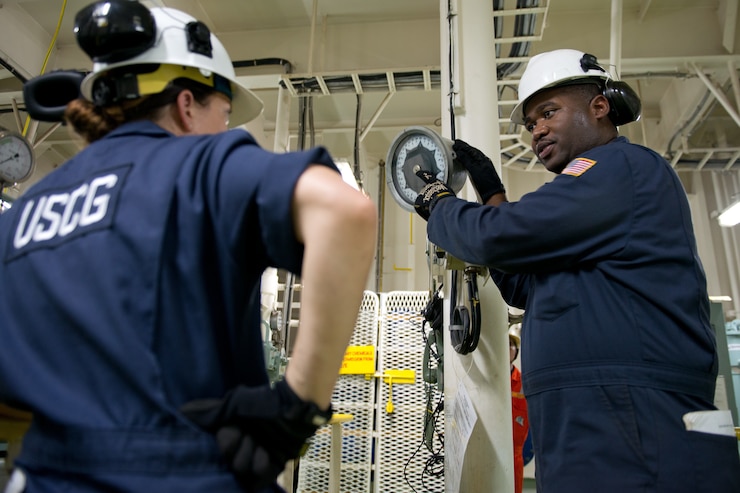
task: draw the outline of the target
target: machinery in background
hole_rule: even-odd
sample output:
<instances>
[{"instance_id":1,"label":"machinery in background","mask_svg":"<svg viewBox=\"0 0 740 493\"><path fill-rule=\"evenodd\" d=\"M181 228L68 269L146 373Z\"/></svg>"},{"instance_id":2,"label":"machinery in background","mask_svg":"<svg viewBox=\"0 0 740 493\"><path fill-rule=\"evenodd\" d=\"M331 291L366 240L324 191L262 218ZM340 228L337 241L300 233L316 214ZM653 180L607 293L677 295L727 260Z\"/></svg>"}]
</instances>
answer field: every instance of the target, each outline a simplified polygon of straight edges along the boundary
<instances>
[{"instance_id":1,"label":"machinery in background","mask_svg":"<svg viewBox=\"0 0 740 493\"><path fill-rule=\"evenodd\" d=\"M278 294L280 285L277 269L269 268L263 273L261 283L261 320L263 328L263 346L266 368L271 384L281 379L285 371L288 362L286 344L287 334L282 330L281 315L279 309ZM284 312L291 313L291 300L284 300Z\"/></svg>"},{"instance_id":2,"label":"machinery in background","mask_svg":"<svg viewBox=\"0 0 740 493\"><path fill-rule=\"evenodd\" d=\"M725 322L724 311L720 302L710 301L710 323L715 333L717 352L719 363L718 373L716 382L714 403L717 409L730 411L735 428L735 433L738 439L738 448L740 452L740 320L736 319L730 322Z\"/></svg>"},{"instance_id":3,"label":"machinery in background","mask_svg":"<svg viewBox=\"0 0 740 493\"><path fill-rule=\"evenodd\" d=\"M734 403L735 407L732 417L736 427L740 427L740 319L736 319L726 323L724 334L727 339L727 352L728 356L727 367L730 377L728 383L735 397ZM721 347L721 335L717 339L717 347ZM732 400L729 406L732 410ZM728 400L730 397L730 392L728 391Z\"/></svg>"}]
</instances>

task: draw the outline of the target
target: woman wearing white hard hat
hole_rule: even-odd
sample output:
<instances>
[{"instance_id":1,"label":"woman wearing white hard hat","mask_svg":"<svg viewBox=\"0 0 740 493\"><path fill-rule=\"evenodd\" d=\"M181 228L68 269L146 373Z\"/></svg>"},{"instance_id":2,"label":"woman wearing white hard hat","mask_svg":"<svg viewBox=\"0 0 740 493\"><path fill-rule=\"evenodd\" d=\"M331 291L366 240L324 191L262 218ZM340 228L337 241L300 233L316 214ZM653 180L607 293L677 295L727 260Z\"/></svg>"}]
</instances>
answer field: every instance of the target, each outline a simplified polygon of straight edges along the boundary
<instances>
[{"instance_id":1,"label":"woman wearing white hard hat","mask_svg":"<svg viewBox=\"0 0 740 493\"><path fill-rule=\"evenodd\" d=\"M0 326L0 401L33 412L33 421L25 439L8 492L278 492L276 478L288 460L298 456L308 439L331 415L330 399L344 352L353 329L375 245L376 211L371 201L344 182L325 148L278 155L260 148L248 131L227 129L256 117L262 109L260 101L238 83L226 51L205 25L177 9L147 8L135 1L112 0L89 5L76 16L77 42L95 63L80 85L81 96L64 107L65 120L89 145L30 189L0 219L0 278L24 289L8 290L0 300L3 322ZM285 378L271 388L265 368L259 301L260 277L267 266L280 268L302 275L301 323ZM43 98L28 103L42 117L58 114L53 94L46 109ZM51 80L75 80L50 73Z\"/></svg>"}]
</instances>

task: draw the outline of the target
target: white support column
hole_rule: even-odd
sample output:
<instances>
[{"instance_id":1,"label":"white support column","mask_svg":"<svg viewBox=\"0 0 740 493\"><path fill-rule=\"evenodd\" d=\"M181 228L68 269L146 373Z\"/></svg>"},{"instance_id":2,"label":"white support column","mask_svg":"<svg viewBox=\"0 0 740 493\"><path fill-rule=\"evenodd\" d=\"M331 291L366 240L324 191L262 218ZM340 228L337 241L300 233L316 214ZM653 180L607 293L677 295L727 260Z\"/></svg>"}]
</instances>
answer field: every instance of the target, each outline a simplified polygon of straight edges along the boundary
<instances>
[{"instance_id":1,"label":"white support column","mask_svg":"<svg viewBox=\"0 0 740 493\"><path fill-rule=\"evenodd\" d=\"M273 151L277 153L284 153L289 151L289 121L290 115L291 95L289 90L280 85L278 92ZM278 483L285 489L287 493L293 493L294 489L295 467L294 461L289 461L283 472L278 479Z\"/></svg>"},{"instance_id":2,"label":"white support column","mask_svg":"<svg viewBox=\"0 0 740 493\"><path fill-rule=\"evenodd\" d=\"M609 70L616 79L622 79L621 60L622 24L622 15L623 9L622 0L612 0L611 13L610 53L610 65Z\"/></svg>"},{"instance_id":3,"label":"white support column","mask_svg":"<svg viewBox=\"0 0 740 493\"><path fill-rule=\"evenodd\" d=\"M289 91L281 85L279 86L278 95L276 117L274 136L274 144L273 151L280 153L289 152L289 124L291 100L291 95Z\"/></svg>"},{"instance_id":4,"label":"white support column","mask_svg":"<svg viewBox=\"0 0 740 493\"><path fill-rule=\"evenodd\" d=\"M469 355L456 354L448 341L449 300L446 300L445 329L445 491L473 493L508 492L514 491L511 403L506 307L493 283L480 276L479 280L482 329L478 348ZM452 75L455 80L455 119L456 137L466 141L497 161L500 152L498 117L498 97L496 91L496 63L493 47L494 36L491 4L489 0L452 0L453 25L451 37L448 28L448 0L440 0L442 106L443 134L451 138L450 93L449 39L453 45ZM469 437L459 432L463 414L475 423ZM476 201L474 193L468 184L459 196ZM458 290L462 296L467 293L463 283ZM470 405L460 410L460 402L467 401ZM444 286L450 287L449 271ZM501 174L501 165L499 161L495 166Z\"/></svg>"}]
</instances>

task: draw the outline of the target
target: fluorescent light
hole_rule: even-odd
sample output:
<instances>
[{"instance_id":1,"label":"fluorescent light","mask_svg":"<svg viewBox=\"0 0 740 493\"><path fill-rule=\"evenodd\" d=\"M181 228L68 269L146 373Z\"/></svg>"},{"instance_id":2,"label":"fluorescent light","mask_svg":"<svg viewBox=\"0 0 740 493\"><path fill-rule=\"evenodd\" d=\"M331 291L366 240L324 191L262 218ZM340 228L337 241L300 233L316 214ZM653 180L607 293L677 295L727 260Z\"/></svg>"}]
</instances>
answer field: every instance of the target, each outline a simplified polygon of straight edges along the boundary
<instances>
[{"instance_id":1,"label":"fluorescent light","mask_svg":"<svg viewBox=\"0 0 740 493\"><path fill-rule=\"evenodd\" d=\"M740 222L740 201L737 201L726 209L720 214L718 218L720 226L726 227L730 227L734 226Z\"/></svg>"},{"instance_id":2,"label":"fluorescent light","mask_svg":"<svg viewBox=\"0 0 740 493\"><path fill-rule=\"evenodd\" d=\"M724 295L713 296L709 296L710 301L714 301L719 302L725 301L729 302L733 300L730 296Z\"/></svg>"}]
</instances>

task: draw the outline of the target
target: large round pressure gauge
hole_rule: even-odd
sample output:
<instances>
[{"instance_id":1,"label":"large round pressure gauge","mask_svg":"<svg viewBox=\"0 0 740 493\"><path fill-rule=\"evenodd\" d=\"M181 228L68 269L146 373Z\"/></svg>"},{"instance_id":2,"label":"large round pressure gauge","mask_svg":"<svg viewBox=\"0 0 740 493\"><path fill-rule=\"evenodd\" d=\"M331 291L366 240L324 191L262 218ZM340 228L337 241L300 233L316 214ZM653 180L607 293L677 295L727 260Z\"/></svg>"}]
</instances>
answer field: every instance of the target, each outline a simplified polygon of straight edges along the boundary
<instances>
[{"instance_id":1,"label":"large round pressure gauge","mask_svg":"<svg viewBox=\"0 0 740 493\"><path fill-rule=\"evenodd\" d=\"M397 136L391 144L386 162L386 181L395 200L401 207L409 211L414 211L414 203L419 193L426 183L415 174L420 170L430 171L435 177L444 182L457 193L461 190L465 182L466 174L465 169L455 161L455 155L452 149L453 142L440 136L434 131L422 126L415 126L407 128Z\"/></svg>"},{"instance_id":2,"label":"large round pressure gauge","mask_svg":"<svg viewBox=\"0 0 740 493\"><path fill-rule=\"evenodd\" d=\"M0 130L0 181L7 183L18 183L24 181L30 177L33 171L34 159L33 149L29 143L24 137L17 133L4 130Z\"/></svg>"}]
</instances>

